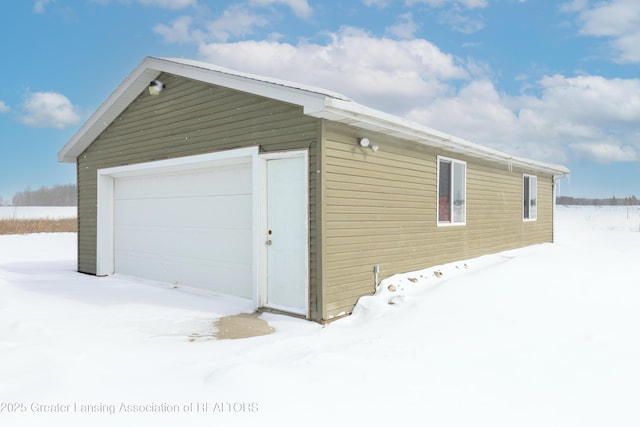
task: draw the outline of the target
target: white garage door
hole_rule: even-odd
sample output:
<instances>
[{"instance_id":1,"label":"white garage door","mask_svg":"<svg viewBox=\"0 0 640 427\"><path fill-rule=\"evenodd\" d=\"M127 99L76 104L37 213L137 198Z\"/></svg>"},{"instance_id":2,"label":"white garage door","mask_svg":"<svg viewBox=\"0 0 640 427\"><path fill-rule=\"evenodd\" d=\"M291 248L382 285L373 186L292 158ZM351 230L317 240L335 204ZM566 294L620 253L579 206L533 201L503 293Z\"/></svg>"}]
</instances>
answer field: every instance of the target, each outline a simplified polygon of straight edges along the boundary
<instances>
[{"instance_id":1,"label":"white garage door","mask_svg":"<svg viewBox=\"0 0 640 427\"><path fill-rule=\"evenodd\" d=\"M113 228L114 272L155 279L160 281L179 284L252 299L252 166L250 160L239 163L210 166L206 168L119 177L115 178L113 190Z\"/></svg>"}]
</instances>

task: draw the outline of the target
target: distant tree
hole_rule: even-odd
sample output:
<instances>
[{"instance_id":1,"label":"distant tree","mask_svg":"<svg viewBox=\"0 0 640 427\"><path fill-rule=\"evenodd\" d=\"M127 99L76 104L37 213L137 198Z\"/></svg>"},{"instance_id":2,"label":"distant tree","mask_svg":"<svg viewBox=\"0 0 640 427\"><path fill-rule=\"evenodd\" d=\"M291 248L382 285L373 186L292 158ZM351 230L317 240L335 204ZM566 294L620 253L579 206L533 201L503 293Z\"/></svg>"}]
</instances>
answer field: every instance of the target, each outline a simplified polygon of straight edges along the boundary
<instances>
[{"instance_id":1,"label":"distant tree","mask_svg":"<svg viewBox=\"0 0 640 427\"><path fill-rule=\"evenodd\" d=\"M15 206L77 206L77 197L76 186L73 184L55 185L52 189L44 186L37 190L31 190L30 185L23 192L18 192L13 196L12 203Z\"/></svg>"},{"instance_id":2,"label":"distant tree","mask_svg":"<svg viewBox=\"0 0 640 427\"><path fill-rule=\"evenodd\" d=\"M556 196L556 203L562 205L580 205L603 206L636 206L640 204L640 202L634 194L633 196L622 198L617 198L614 196L602 199L598 198L577 198L569 196Z\"/></svg>"}]
</instances>

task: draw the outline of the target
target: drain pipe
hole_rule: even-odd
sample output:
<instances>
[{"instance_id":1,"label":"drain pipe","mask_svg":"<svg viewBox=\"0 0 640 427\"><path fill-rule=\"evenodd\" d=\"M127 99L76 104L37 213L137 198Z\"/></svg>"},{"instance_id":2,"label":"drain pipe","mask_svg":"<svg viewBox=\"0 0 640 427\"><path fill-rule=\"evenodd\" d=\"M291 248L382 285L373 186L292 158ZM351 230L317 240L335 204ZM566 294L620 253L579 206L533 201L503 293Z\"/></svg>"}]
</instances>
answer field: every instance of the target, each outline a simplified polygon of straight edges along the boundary
<instances>
[{"instance_id":1,"label":"drain pipe","mask_svg":"<svg viewBox=\"0 0 640 427\"><path fill-rule=\"evenodd\" d=\"M380 269L378 264L377 264L373 266L374 280L376 290L379 284L378 277L378 276Z\"/></svg>"},{"instance_id":2,"label":"drain pipe","mask_svg":"<svg viewBox=\"0 0 640 427\"><path fill-rule=\"evenodd\" d=\"M564 175L562 176L553 176L552 201L552 242L555 242L556 238L556 227L557 205L556 201L557 197L558 188L560 184L560 180L565 177Z\"/></svg>"}]
</instances>

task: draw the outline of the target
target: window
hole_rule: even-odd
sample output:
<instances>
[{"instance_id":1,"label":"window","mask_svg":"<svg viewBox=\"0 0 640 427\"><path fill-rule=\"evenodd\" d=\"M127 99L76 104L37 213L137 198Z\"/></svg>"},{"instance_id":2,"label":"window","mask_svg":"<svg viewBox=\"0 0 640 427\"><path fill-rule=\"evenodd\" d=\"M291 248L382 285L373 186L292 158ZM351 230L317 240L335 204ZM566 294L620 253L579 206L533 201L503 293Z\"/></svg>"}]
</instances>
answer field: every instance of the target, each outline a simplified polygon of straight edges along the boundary
<instances>
[{"instance_id":1,"label":"window","mask_svg":"<svg viewBox=\"0 0 640 427\"><path fill-rule=\"evenodd\" d=\"M523 220L537 220L537 176L525 175L523 177Z\"/></svg>"},{"instance_id":2,"label":"window","mask_svg":"<svg viewBox=\"0 0 640 427\"><path fill-rule=\"evenodd\" d=\"M438 216L437 220L439 225L454 224L465 224L466 220L466 162L443 158L438 158Z\"/></svg>"}]
</instances>

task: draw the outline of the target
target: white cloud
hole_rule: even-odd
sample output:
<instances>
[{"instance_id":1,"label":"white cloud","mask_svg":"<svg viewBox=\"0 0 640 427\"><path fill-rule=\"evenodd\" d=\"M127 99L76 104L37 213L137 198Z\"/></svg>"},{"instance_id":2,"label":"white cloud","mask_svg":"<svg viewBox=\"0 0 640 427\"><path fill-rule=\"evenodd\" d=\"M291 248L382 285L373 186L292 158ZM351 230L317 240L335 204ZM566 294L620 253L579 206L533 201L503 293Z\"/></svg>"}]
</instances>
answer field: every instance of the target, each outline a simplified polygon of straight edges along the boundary
<instances>
[{"instance_id":1,"label":"white cloud","mask_svg":"<svg viewBox=\"0 0 640 427\"><path fill-rule=\"evenodd\" d=\"M193 16L182 16L169 24L159 23L154 26L153 31L163 37L164 41L168 43L201 43L207 41L226 42L233 38L244 37L252 34L258 28L267 27L270 23L266 17L254 12L254 8L267 7L278 4L289 6L298 17L309 18L314 10L308 5L307 0L251 0L245 4L239 3L230 5L220 16L213 20L200 20L199 25L206 29L193 28L195 20ZM167 2L167 0L137 0L142 2L158 4ZM274 33L269 37L278 39L279 35Z\"/></svg>"},{"instance_id":2,"label":"white cloud","mask_svg":"<svg viewBox=\"0 0 640 427\"><path fill-rule=\"evenodd\" d=\"M10 107L4 103L4 102L0 100L0 114L5 113L7 113L9 110L10 112Z\"/></svg>"},{"instance_id":3,"label":"white cloud","mask_svg":"<svg viewBox=\"0 0 640 427\"><path fill-rule=\"evenodd\" d=\"M406 3L407 5L412 6L416 4L426 4L432 7L441 7L448 4L458 5L462 5L466 7L471 9L476 8L484 8L488 6L488 0L407 0Z\"/></svg>"},{"instance_id":4,"label":"white cloud","mask_svg":"<svg viewBox=\"0 0 640 427\"><path fill-rule=\"evenodd\" d=\"M599 76L581 76L570 78L560 75L555 75L541 79L539 83L544 91L543 100L548 107L563 112L562 116L577 122L589 123L598 127L612 123L633 124L640 121L640 79L609 79Z\"/></svg>"},{"instance_id":5,"label":"white cloud","mask_svg":"<svg viewBox=\"0 0 640 427\"><path fill-rule=\"evenodd\" d=\"M250 0L250 6L269 6L275 4L283 4L291 8L295 15L302 18L308 18L313 14L313 10L308 4L307 0Z\"/></svg>"},{"instance_id":6,"label":"white cloud","mask_svg":"<svg viewBox=\"0 0 640 427\"><path fill-rule=\"evenodd\" d=\"M154 32L162 36L167 43L185 43L202 41L204 38L204 34L199 30L191 30L191 26L193 19L189 16L184 16L175 20L171 25L157 24L153 29Z\"/></svg>"},{"instance_id":7,"label":"white cloud","mask_svg":"<svg viewBox=\"0 0 640 427\"><path fill-rule=\"evenodd\" d=\"M73 106L68 98L61 94L53 92L36 92L34 93L29 93L22 105L26 114L20 118L21 122L28 126L35 127L57 128L61 129L71 125L77 124L81 118L77 111L77 107Z\"/></svg>"},{"instance_id":8,"label":"white cloud","mask_svg":"<svg viewBox=\"0 0 640 427\"><path fill-rule=\"evenodd\" d=\"M419 25L414 22L411 12L406 14L400 15L397 23L387 28L386 31L389 34L401 39L408 39L413 38L416 32L419 28Z\"/></svg>"},{"instance_id":9,"label":"white cloud","mask_svg":"<svg viewBox=\"0 0 640 427\"><path fill-rule=\"evenodd\" d=\"M231 37L243 36L252 34L255 27L263 27L269 24L267 19L259 15L254 14L248 9L239 5L233 5L223 12L222 16L215 20L208 23L207 26L211 39L219 41L225 42Z\"/></svg>"},{"instance_id":10,"label":"white cloud","mask_svg":"<svg viewBox=\"0 0 640 427\"><path fill-rule=\"evenodd\" d=\"M443 23L448 24L453 30L466 34L472 34L484 29L484 22L480 19L461 14L456 8L442 13L441 12L439 19Z\"/></svg>"},{"instance_id":11,"label":"white cloud","mask_svg":"<svg viewBox=\"0 0 640 427\"><path fill-rule=\"evenodd\" d=\"M572 1L564 3L560 5L560 10L566 12L578 12L584 9L588 6L588 0L572 0Z\"/></svg>"},{"instance_id":12,"label":"white cloud","mask_svg":"<svg viewBox=\"0 0 640 427\"><path fill-rule=\"evenodd\" d=\"M340 92L365 105L407 118L444 132L517 155L553 162L564 162L571 158L585 158L602 162L626 161L640 158L640 79L608 79L600 76L586 75L571 77L560 75L547 76L533 82L523 77L521 94L500 93L492 82L493 73L489 65L451 56L424 39L404 39L378 38L361 29L346 27L335 33L328 34L326 41L313 43L306 41L290 44L277 40L199 43L199 53L204 60L234 69L317 86Z\"/></svg>"},{"instance_id":13,"label":"white cloud","mask_svg":"<svg viewBox=\"0 0 640 427\"><path fill-rule=\"evenodd\" d=\"M154 6L171 9L180 9L188 7L195 7L197 4L197 0L137 0L139 3L150 6Z\"/></svg>"},{"instance_id":14,"label":"white cloud","mask_svg":"<svg viewBox=\"0 0 640 427\"><path fill-rule=\"evenodd\" d=\"M148 6L158 7L175 10L190 7L195 7L198 5L197 0L135 0L138 3ZM99 4L105 6L109 4L111 0L90 0L91 2ZM133 0L118 0L122 3L131 3ZM49 0L43 0L48 2Z\"/></svg>"},{"instance_id":15,"label":"white cloud","mask_svg":"<svg viewBox=\"0 0 640 427\"><path fill-rule=\"evenodd\" d=\"M411 111L410 118L455 135L508 152L548 161L563 162L571 155L601 162L626 161L637 159L636 153L640 148L637 136L640 130L640 80L606 79L599 76L583 76L571 78L558 75L543 78L536 83L540 96L524 95L514 97L498 93L490 81L472 81L453 96L440 98L425 106L418 106Z\"/></svg>"},{"instance_id":16,"label":"white cloud","mask_svg":"<svg viewBox=\"0 0 640 427\"><path fill-rule=\"evenodd\" d=\"M525 155L525 147L517 146L520 123L516 112L508 105L489 80L485 79L471 81L456 93L447 96L443 96L423 105L415 105L408 115L410 119L456 136L509 152L516 152ZM538 158L543 157L527 149L526 154Z\"/></svg>"},{"instance_id":17,"label":"white cloud","mask_svg":"<svg viewBox=\"0 0 640 427\"><path fill-rule=\"evenodd\" d=\"M128 4L134 2L136 2L146 6L160 7L164 9L169 9L174 10L183 9L189 7L194 7L198 6L198 0L119 0L120 3L124 3ZM88 0L92 3L96 3L103 6L106 6L114 0ZM54 0L40 0L43 1L56 1Z\"/></svg>"},{"instance_id":18,"label":"white cloud","mask_svg":"<svg viewBox=\"0 0 640 427\"><path fill-rule=\"evenodd\" d=\"M38 0L34 3L33 12L37 14L42 14L45 12L45 8L48 3L52 0Z\"/></svg>"},{"instance_id":19,"label":"white cloud","mask_svg":"<svg viewBox=\"0 0 640 427\"><path fill-rule=\"evenodd\" d=\"M640 3L636 0L613 0L606 2L598 2L591 6L588 2L581 0L563 4L562 11L578 13L578 22L581 26L579 33L586 36L607 37L614 52L614 60L621 62L640 62Z\"/></svg>"},{"instance_id":20,"label":"white cloud","mask_svg":"<svg viewBox=\"0 0 640 427\"><path fill-rule=\"evenodd\" d=\"M587 143L577 143L573 144L570 144L570 148L580 157L600 163L627 162L634 162L639 160L638 153L638 149L627 145L620 145L613 143L595 143L591 144Z\"/></svg>"},{"instance_id":21,"label":"white cloud","mask_svg":"<svg viewBox=\"0 0 640 427\"><path fill-rule=\"evenodd\" d=\"M344 27L339 33L331 34L326 44L301 43L296 46L275 41L249 41L233 43L201 44L200 53L205 60L232 68L260 74L269 75L322 87L344 93L362 103L394 113L403 114L410 110L415 103L426 102L444 94L450 89L447 80L464 79L469 77L467 71L457 63L454 57L443 53L434 45L425 40L397 40L376 38L361 30Z\"/></svg>"},{"instance_id":22,"label":"white cloud","mask_svg":"<svg viewBox=\"0 0 640 427\"><path fill-rule=\"evenodd\" d=\"M470 16L471 9L481 9L488 6L488 0L407 0L406 3L409 7L418 4L426 4L431 7L441 9L438 14L438 18L439 22L450 26L453 30L467 34L472 34L482 30L485 26L482 17L476 13L476 16Z\"/></svg>"},{"instance_id":23,"label":"white cloud","mask_svg":"<svg viewBox=\"0 0 640 427\"><path fill-rule=\"evenodd\" d=\"M369 7L372 7L385 8L390 4L390 0L362 0L363 4L364 4Z\"/></svg>"}]
</instances>

